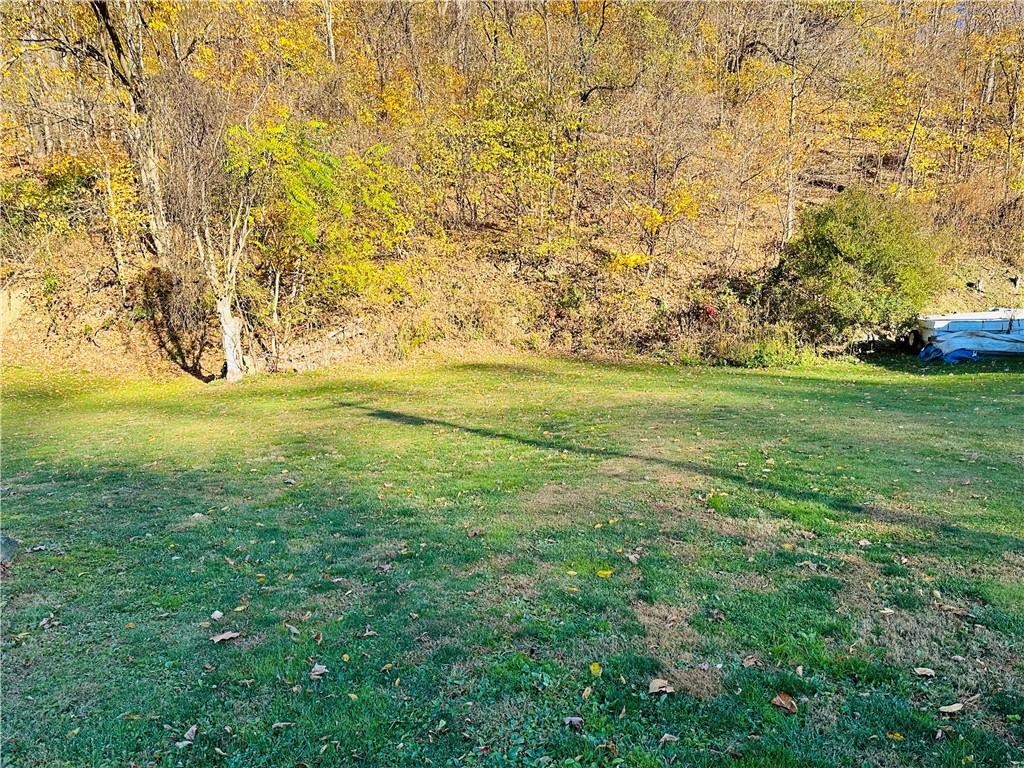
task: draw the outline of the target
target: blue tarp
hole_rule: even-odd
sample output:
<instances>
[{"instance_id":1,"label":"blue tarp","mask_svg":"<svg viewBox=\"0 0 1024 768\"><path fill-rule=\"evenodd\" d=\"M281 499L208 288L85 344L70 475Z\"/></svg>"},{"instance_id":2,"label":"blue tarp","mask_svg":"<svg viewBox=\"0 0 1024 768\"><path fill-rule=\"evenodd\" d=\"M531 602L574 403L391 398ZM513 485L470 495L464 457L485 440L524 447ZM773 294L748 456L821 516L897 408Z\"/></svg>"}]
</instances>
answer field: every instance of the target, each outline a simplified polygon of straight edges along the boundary
<instances>
[{"instance_id":1,"label":"blue tarp","mask_svg":"<svg viewBox=\"0 0 1024 768\"><path fill-rule=\"evenodd\" d=\"M942 350L933 344L928 344L920 352L919 357L922 361L941 360L946 363L954 364L965 361L974 361L998 358L1007 356L1005 354L980 352L976 350L964 349L956 349L944 354Z\"/></svg>"},{"instance_id":2,"label":"blue tarp","mask_svg":"<svg viewBox=\"0 0 1024 768\"><path fill-rule=\"evenodd\" d=\"M1016 332L994 333L983 331L958 331L935 336L920 352L921 361L940 360L947 363L983 360L1024 354L1024 334Z\"/></svg>"}]
</instances>

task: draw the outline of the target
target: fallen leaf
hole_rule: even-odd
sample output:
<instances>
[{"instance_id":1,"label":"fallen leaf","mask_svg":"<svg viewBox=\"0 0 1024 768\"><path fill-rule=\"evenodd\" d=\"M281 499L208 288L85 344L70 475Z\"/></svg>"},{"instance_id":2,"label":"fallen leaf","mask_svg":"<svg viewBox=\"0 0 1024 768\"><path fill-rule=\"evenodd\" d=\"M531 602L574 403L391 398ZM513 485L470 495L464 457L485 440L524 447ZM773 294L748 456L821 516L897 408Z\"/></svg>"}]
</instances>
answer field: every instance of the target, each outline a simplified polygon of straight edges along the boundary
<instances>
[{"instance_id":1,"label":"fallen leaf","mask_svg":"<svg viewBox=\"0 0 1024 768\"><path fill-rule=\"evenodd\" d=\"M659 747L663 747L665 744L679 742L679 737L672 734L666 733L658 740Z\"/></svg>"},{"instance_id":2,"label":"fallen leaf","mask_svg":"<svg viewBox=\"0 0 1024 768\"><path fill-rule=\"evenodd\" d=\"M229 753L227 753L218 747L214 747L213 750L216 754L223 757L227 757Z\"/></svg>"},{"instance_id":3,"label":"fallen leaf","mask_svg":"<svg viewBox=\"0 0 1024 768\"><path fill-rule=\"evenodd\" d=\"M568 716L563 719L563 724L577 731L582 730L584 723L583 718L578 716Z\"/></svg>"},{"instance_id":4,"label":"fallen leaf","mask_svg":"<svg viewBox=\"0 0 1024 768\"><path fill-rule=\"evenodd\" d=\"M315 662L309 674L310 679L314 681L321 680L325 674L329 671L326 666L318 662Z\"/></svg>"},{"instance_id":5,"label":"fallen leaf","mask_svg":"<svg viewBox=\"0 0 1024 768\"><path fill-rule=\"evenodd\" d=\"M370 625L366 625L362 634L361 637L370 637L377 636L378 633L372 629Z\"/></svg>"},{"instance_id":6,"label":"fallen leaf","mask_svg":"<svg viewBox=\"0 0 1024 768\"><path fill-rule=\"evenodd\" d=\"M467 531L467 537L472 538L478 537L484 534L484 530L480 528L472 528Z\"/></svg>"},{"instance_id":7,"label":"fallen leaf","mask_svg":"<svg viewBox=\"0 0 1024 768\"><path fill-rule=\"evenodd\" d=\"M182 749L192 746L197 732L197 725L193 725L186 731L181 740L175 742L175 748Z\"/></svg>"},{"instance_id":8,"label":"fallen leaf","mask_svg":"<svg viewBox=\"0 0 1024 768\"><path fill-rule=\"evenodd\" d=\"M355 693L348 693L347 695L350 700L355 701L359 698L358 697Z\"/></svg>"},{"instance_id":9,"label":"fallen leaf","mask_svg":"<svg viewBox=\"0 0 1024 768\"><path fill-rule=\"evenodd\" d=\"M964 706L962 702L957 702L952 704L939 707L939 712L946 714L951 714L959 712L962 710Z\"/></svg>"},{"instance_id":10,"label":"fallen leaf","mask_svg":"<svg viewBox=\"0 0 1024 768\"><path fill-rule=\"evenodd\" d=\"M650 681L649 686L649 694L665 693L666 694L673 693L674 689L666 679L656 678Z\"/></svg>"},{"instance_id":11,"label":"fallen leaf","mask_svg":"<svg viewBox=\"0 0 1024 768\"><path fill-rule=\"evenodd\" d=\"M899 732L895 731L887 732L887 738L896 741L900 741L904 740L904 736Z\"/></svg>"},{"instance_id":12,"label":"fallen leaf","mask_svg":"<svg viewBox=\"0 0 1024 768\"><path fill-rule=\"evenodd\" d=\"M798 707L796 702L791 695L785 692L780 692L772 699L771 704L784 711L789 714L796 714L798 711Z\"/></svg>"},{"instance_id":13,"label":"fallen leaf","mask_svg":"<svg viewBox=\"0 0 1024 768\"><path fill-rule=\"evenodd\" d=\"M234 639L240 636L240 632L226 631L210 638L211 641L216 644L222 642Z\"/></svg>"},{"instance_id":14,"label":"fallen leaf","mask_svg":"<svg viewBox=\"0 0 1024 768\"><path fill-rule=\"evenodd\" d=\"M596 662L592 662L589 666L590 671L593 677L600 677L602 674L602 667L600 663Z\"/></svg>"},{"instance_id":15,"label":"fallen leaf","mask_svg":"<svg viewBox=\"0 0 1024 768\"><path fill-rule=\"evenodd\" d=\"M589 685L582 691L582 697L584 700L588 700L592 694L592 689Z\"/></svg>"},{"instance_id":16,"label":"fallen leaf","mask_svg":"<svg viewBox=\"0 0 1024 768\"><path fill-rule=\"evenodd\" d=\"M224 615L220 610L215 610L211 613L210 618L214 621L218 621L222 619Z\"/></svg>"},{"instance_id":17,"label":"fallen leaf","mask_svg":"<svg viewBox=\"0 0 1024 768\"><path fill-rule=\"evenodd\" d=\"M870 547L872 543L872 542L866 539L862 539L858 541L858 546L862 548Z\"/></svg>"},{"instance_id":18,"label":"fallen leaf","mask_svg":"<svg viewBox=\"0 0 1024 768\"><path fill-rule=\"evenodd\" d=\"M763 661L759 657L755 655L748 655L743 659L741 663L743 667L747 668L752 667L763 667L764 665Z\"/></svg>"},{"instance_id":19,"label":"fallen leaf","mask_svg":"<svg viewBox=\"0 0 1024 768\"><path fill-rule=\"evenodd\" d=\"M608 569L604 569L596 571L596 576L600 578L608 578L612 576L614 570Z\"/></svg>"},{"instance_id":20,"label":"fallen leaf","mask_svg":"<svg viewBox=\"0 0 1024 768\"><path fill-rule=\"evenodd\" d=\"M725 615L723 611L717 608L712 608L708 614L709 618L715 621L721 622L725 620Z\"/></svg>"},{"instance_id":21,"label":"fallen leaf","mask_svg":"<svg viewBox=\"0 0 1024 768\"><path fill-rule=\"evenodd\" d=\"M935 670L925 667L915 667L913 670L916 675L930 678L935 676Z\"/></svg>"},{"instance_id":22,"label":"fallen leaf","mask_svg":"<svg viewBox=\"0 0 1024 768\"><path fill-rule=\"evenodd\" d=\"M292 722L283 721L281 722L275 722L272 726L272 730L279 730L290 726L295 724Z\"/></svg>"}]
</instances>

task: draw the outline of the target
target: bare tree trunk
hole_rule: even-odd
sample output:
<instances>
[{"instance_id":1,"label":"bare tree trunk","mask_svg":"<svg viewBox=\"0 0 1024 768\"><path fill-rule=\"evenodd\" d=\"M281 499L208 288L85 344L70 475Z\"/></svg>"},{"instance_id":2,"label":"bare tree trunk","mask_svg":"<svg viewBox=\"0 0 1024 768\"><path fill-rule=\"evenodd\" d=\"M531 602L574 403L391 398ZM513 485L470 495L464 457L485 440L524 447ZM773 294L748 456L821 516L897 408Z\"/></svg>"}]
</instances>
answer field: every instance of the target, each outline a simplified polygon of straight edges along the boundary
<instances>
[{"instance_id":1,"label":"bare tree trunk","mask_svg":"<svg viewBox=\"0 0 1024 768\"><path fill-rule=\"evenodd\" d=\"M166 269L170 267L170 228L166 214L163 186L160 176L159 161L151 121L147 115L135 117L143 122L138 128L131 130L139 175L140 184L143 190L152 248L160 267Z\"/></svg>"},{"instance_id":2,"label":"bare tree trunk","mask_svg":"<svg viewBox=\"0 0 1024 768\"><path fill-rule=\"evenodd\" d=\"M928 95L928 87L926 87L918 103L913 126L910 135L905 153L901 163L900 172L898 182L901 187L904 184L907 171L910 166L915 146L915 142L922 115L923 108Z\"/></svg>"},{"instance_id":3,"label":"bare tree trunk","mask_svg":"<svg viewBox=\"0 0 1024 768\"><path fill-rule=\"evenodd\" d=\"M216 307L221 326L223 351L225 356L226 378L230 383L241 379L245 371L241 340L242 322L232 311L237 289L239 267L244 254L249 233L249 215L251 208L243 193L235 212L230 218L222 234L220 247L215 244L207 219L195 230L194 237L199 253L205 265L207 276L216 299Z\"/></svg>"},{"instance_id":4,"label":"bare tree trunk","mask_svg":"<svg viewBox=\"0 0 1024 768\"><path fill-rule=\"evenodd\" d=\"M322 0L326 32L326 40L328 57L332 63L336 63L336 48L334 30L333 25L334 21L333 14L333 0Z\"/></svg>"},{"instance_id":5,"label":"bare tree trunk","mask_svg":"<svg viewBox=\"0 0 1024 768\"><path fill-rule=\"evenodd\" d=\"M216 306L221 326L226 369L226 381L231 382L236 382L242 378L244 372L241 341L241 320L232 313L232 297L228 295L217 298Z\"/></svg>"},{"instance_id":6,"label":"bare tree trunk","mask_svg":"<svg viewBox=\"0 0 1024 768\"><path fill-rule=\"evenodd\" d=\"M1015 72L1011 68L1006 72L1007 112L1006 150L1003 173L1003 204L1005 205L1009 198L1011 183L1013 155L1015 143L1019 104L1020 78L1020 69L1019 64Z\"/></svg>"},{"instance_id":7,"label":"bare tree trunk","mask_svg":"<svg viewBox=\"0 0 1024 768\"><path fill-rule=\"evenodd\" d=\"M783 242L787 242L792 238L795 220L795 201L796 197L794 159L794 140L796 107L798 95L796 64L791 63L789 104L787 130L786 168L787 184L787 194L786 211L783 238Z\"/></svg>"}]
</instances>

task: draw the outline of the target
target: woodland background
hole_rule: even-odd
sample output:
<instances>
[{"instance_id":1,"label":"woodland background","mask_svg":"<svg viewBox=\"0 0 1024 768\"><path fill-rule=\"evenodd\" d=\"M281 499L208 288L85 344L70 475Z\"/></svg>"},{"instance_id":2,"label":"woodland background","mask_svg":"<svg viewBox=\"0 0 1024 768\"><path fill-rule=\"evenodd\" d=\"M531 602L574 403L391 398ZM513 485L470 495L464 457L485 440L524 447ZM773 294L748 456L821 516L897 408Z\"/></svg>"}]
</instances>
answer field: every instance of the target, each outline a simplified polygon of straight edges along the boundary
<instances>
[{"instance_id":1,"label":"woodland background","mask_svg":"<svg viewBox=\"0 0 1024 768\"><path fill-rule=\"evenodd\" d=\"M116 1L2 4L0 202L5 356L90 354L114 366L175 364L198 376L313 367L356 355L401 355L430 344L496 343L582 354L637 354L756 363L803 344L839 349L853 338L819 340L784 312L774 311L771 284L811 213L848 189L935 234L943 279L918 302L931 309L966 309L1018 302L1024 259L1024 186L1020 107L1024 62L1024 7L1019 3L922 2L636 3L588 2L194 2ZM839 293L858 286L858 276L829 273Z\"/></svg>"}]
</instances>

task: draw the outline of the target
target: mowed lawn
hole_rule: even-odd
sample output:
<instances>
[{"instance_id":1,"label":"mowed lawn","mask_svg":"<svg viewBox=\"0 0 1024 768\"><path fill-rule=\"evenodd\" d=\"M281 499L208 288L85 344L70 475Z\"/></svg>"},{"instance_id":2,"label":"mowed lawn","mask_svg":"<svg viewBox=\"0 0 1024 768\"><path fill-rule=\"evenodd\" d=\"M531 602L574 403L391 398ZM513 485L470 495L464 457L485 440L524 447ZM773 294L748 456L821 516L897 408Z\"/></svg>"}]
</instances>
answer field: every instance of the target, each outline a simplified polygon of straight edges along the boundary
<instances>
[{"instance_id":1,"label":"mowed lawn","mask_svg":"<svg viewBox=\"0 0 1024 768\"><path fill-rule=\"evenodd\" d=\"M1001 363L925 368L915 362L819 364L785 372L594 364L512 357L255 378L233 386L192 381L124 382L22 369L4 371L2 529L24 543L3 583L3 765L30 766L656 766L1007 766L1024 759L1024 365Z\"/></svg>"}]
</instances>

